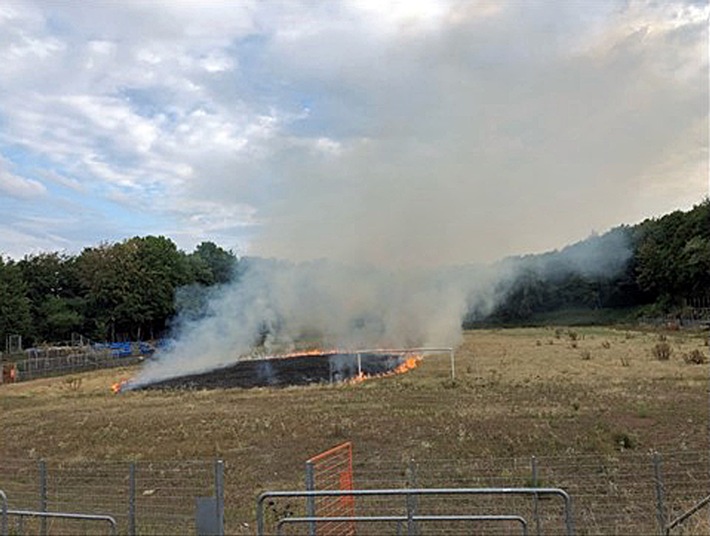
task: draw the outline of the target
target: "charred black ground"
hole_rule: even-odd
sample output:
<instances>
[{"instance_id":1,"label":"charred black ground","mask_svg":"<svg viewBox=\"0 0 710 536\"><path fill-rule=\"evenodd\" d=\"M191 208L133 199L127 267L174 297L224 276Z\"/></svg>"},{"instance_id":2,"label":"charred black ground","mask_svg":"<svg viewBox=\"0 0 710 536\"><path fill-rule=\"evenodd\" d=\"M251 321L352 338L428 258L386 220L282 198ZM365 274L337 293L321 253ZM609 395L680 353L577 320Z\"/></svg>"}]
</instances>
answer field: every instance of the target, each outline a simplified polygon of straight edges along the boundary
<instances>
[{"instance_id":1,"label":"charred black ground","mask_svg":"<svg viewBox=\"0 0 710 536\"><path fill-rule=\"evenodd\" d=\"M165 389L204 389L249 388L269 386L276 387L347 381L358 376L358 353L325 353L315 355L309 354L246 360L240 361L232 365L207 372L174 378L135 388L140 390ZM362 353L359 360L362 373L367 376L382 374L393 371L406 360L406 355L393 353Z\"/></svg>"}]
</instances>

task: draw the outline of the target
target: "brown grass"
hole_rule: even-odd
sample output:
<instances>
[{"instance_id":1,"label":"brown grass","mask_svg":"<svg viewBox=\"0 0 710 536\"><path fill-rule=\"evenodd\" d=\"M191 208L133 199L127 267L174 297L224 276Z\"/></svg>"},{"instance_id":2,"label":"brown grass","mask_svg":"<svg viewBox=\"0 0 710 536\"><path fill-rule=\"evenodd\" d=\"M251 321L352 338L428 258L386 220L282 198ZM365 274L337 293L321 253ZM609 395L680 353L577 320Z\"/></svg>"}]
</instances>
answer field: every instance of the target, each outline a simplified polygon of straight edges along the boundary
<instances>
[{"instance_id":1,"label":"brown grass","mask_svg":"<svg viewBox=\"0 0 710 536\"><path fill-rule=\"evenodd\" d=\"M198 459L222 456L239 474L237 495L243 496L237 508L245 520L253 517L253 499L258 490L302 486L302 469L305 459L344 440L353 440L356 456L391 460L493 456L556 455L566 453L614 453L623 438L625 447L642 451L708 448L708 365L687 366L676 351L668 361L653 359L651 351L659 338L652 332L625 332L602 328L574 328L576 349L560 338L561 328L486 330L467 332L456 352L457 381L450 382L447 356L427 356L418 369L401 376L372 380L357 385L315 386L294 388L183 392L134 392L112 395L110 385L135 373L135 369L107 370L73 376L72 380L53 378L0 387L0 408L3 424L0 440L0 459L38 457L54 460ZM701 335L677 333L669 344L683 347L683 352L706 351Z\"/></svg>"}]
</instances>

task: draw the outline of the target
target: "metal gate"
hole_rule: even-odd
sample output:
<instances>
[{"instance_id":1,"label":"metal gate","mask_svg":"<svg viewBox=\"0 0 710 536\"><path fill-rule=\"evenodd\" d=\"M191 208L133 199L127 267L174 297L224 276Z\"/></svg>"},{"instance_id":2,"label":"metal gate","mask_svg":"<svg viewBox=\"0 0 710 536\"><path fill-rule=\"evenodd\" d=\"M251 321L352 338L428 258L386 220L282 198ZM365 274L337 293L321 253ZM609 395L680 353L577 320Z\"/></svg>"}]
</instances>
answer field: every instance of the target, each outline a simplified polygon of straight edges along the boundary
<instances>
[{"instance_id":1,"label":"metal gate","mask_svg":"<svg viewBox=\"0 0 710 536\"><path fill-rule=\"evenodd\" d=\"M417 521L474 521L473 516L467 520L465 514L459 514L443 516L423 515L415 510L411 497L512 496L528 496L532 499L558 497L562 499L564 508L563 519L566 536L574 536L574 528L571 498L567 492L559 488L417 488L413 489L376 489L360 490L280 491L267 491L261 494L257 501L257 536L268 534L265 513L265 504L273 505L276 500L302 498L306 501L323 497L352 497L353 501L357 498L378 497L404 497L404 513L394 516L306 516L302 518L292 516L275 518L269 528L276 527L269 534L278 532L286 523L325 523L339 521L353 523L383 521L395 522L400 524L406 523L406 535L415 536L417 531ZM421 511L421 504L415 508Z\"/></svg>"}]
</instances>

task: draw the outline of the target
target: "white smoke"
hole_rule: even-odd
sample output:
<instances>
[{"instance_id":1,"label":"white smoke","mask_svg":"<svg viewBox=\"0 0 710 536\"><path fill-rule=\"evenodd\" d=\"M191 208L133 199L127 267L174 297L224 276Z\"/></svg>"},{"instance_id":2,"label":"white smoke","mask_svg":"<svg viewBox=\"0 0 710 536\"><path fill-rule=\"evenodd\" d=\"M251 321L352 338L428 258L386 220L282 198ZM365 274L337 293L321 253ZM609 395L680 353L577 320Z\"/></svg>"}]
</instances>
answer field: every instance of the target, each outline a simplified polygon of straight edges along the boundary
<instances>
[{"instance_id":1,"label":"white smoke","mask_svg":"<svg viewBox=\"0 0 710 536\"><path fill-rule=\"evenodd\" d=\"M471 2L453 2L440 17L424 16L425 26L397 23L384 31L385 16L361 17L344 8L311 13L298 7L256 43L258 55L245 62L241 79L259 82L232 94L232 85L218 109L242 109L240 98L258 93L260 105L277 105L242 152L218 146L191 162L196 179L184 185L182 194L209 207L248 204L254 228L249 253L301 262L251 261L236 282L210 299L205 316L180 323L174 347L144 369L143 380L208 369L259 351L280 351L306 343L340 347L424 344L453 345L460 341L462 316L471 311L483 317L507 296L521 270L533 268L539 276L573 272L585 277L610 275L624 267L630 253L626 234L598 237L551 255L510 260L482 267L469 262L492 262L507 254L541 251L579 239L581 232L642 215L633 208L648 196L670 197L657 185L704 181L707 158L707 16L663 5L590 3L591 11L533 2L510 3L486 10Z\"/></svg>"},{"instance_id":2,"label":"white smoke","mask_svg":"<svg viewBox=\"0 0 710 536\"><path fill-rule=\"evenodd\" d=\"M456 271L390 270L364 265L349 265L323 260L295 264L283 261L248 259L241 262L247 265L236 282L224 288L208 302L204 316L181 321L174 344L148 363L133 384L139 385L167 378L209 370L253 355L281 353L304 347L351 349L374 347L452 346L458 343L461 336L461 320L468 308L470 295L484 296L484 288L493 289L491 274L480 268L469 268Z\"/></svg>"},{"instance_id":3,"label":"white smoke","mask_svg":"<svg viewBox=\"0 0 710 536\"><path fill-rule=\"evenodd\" d=\"M326 260L297 263L258 259L243 259L236 281L212 294L201 316L185 318L177 324L174 344L148 363L132 384L141 385L168 378L206 371L257 355L272 354L312 348L349 350L376 347L456 346L462 338L462 319L468 314L480 318L490 313L514 285L520 273L533 267L541 277L552 277L565 273L576 273L584 276L609 277L624 268L631 252L628 233L622 228L600 237L596 236L557 252L544 255L511 259L486 266L476 265L430 269L392 269L363 264L347 264Z\"/></svg>"}]
</instances>

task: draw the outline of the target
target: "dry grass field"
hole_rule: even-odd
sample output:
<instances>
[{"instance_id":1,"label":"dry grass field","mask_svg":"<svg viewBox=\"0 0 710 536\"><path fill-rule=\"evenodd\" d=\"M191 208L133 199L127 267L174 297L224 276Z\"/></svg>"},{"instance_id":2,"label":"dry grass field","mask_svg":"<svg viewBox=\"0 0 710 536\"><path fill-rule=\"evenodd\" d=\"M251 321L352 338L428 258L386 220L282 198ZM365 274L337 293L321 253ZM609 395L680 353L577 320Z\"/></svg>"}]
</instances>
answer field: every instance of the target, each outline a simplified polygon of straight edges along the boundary
<instances>
[{"instance_id":1,"label":"dry grass field","mask_svg":"<svg viewBox=\"0 0 710 536\"><path fill-rule=\"evenodd\" d=\"M611 455L624 451L707 451L709 444L708 364L688 364L683 357L708 355L707 333L643 331L605 328L530 328L468 331L456 351L456 381L450 381L448 356L427 356L417 369L400 376L374 379L358 384L181 392L144 391L113 394L110 385L135 373L135 369L109 370L0 386L1 421L0 460L43 459L59 462L224 458L227 464L229 509L235 527L253 522L254 499L259 490L303 488L303 463L307 458L345 440L353 441L357 463L435 459L602 454ZM658 344L671 349L669 359L658 359Z\"/></svg>"}]
</instances>

